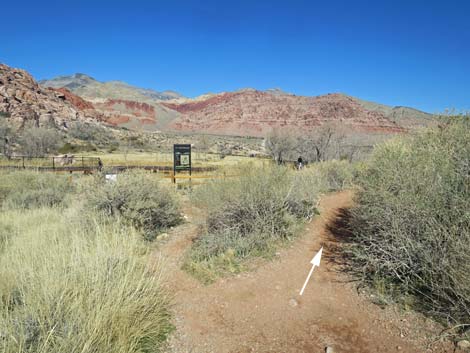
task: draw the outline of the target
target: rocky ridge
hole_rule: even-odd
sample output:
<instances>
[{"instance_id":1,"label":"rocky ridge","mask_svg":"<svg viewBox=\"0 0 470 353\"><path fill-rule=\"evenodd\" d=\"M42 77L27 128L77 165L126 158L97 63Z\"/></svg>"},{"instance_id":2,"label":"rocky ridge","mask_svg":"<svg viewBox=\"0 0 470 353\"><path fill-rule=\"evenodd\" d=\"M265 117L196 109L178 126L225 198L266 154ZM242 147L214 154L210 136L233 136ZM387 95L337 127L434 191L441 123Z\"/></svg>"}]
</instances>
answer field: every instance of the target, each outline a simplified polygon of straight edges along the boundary
<instances>
[{"instance_id":1,"label":"rocky ridge","mask_svg":"<svg viewBox=\"0 0 470 353\"><path fill-rule=\"evenodd\" d=\"M93 109L92 105L68 91L63 89L59 90L55 90L42 87L34 80L32 76L25 71L20 69L12 68L4 64L0 64L0 112L4 113L12 124L18 128L23 128L27 123L37 127L44 126L62 128L66 128L68 123L79 120L84 121L97 121L102 119L101 114Z\"/></svg>"},{"instance_id":2,"label":"rocky ridge","mask_svg":"<svg viewBox=\"0 0 470 353\"><path fill-rule=\"evenodd\" d=\"M163 101L172 99L183 98L179 93L168 90L160 92L150 89L146 89L133 86L121 81L115 81L101 82L88 75L80 73L68 76L61 76L48 80L42 80L38 82L43 86L53 88L66 88L75 94L87 99L103 98L104 99L120 99L134 101L147 101L161 100Z\"/></svg>"}]
</instances>

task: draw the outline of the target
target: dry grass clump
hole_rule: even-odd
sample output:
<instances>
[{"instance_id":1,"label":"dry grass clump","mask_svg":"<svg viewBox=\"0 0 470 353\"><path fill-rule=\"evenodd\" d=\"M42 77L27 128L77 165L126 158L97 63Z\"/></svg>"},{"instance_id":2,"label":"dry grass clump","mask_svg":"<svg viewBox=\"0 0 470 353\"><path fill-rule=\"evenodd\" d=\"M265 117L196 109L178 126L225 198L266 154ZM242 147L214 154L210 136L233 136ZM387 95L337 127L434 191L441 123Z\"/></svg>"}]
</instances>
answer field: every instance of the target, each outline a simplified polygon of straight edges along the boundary
<instances>
[{"instance_id":1,"label":"dry grass clump","mask_svg":"<svg viewBox=\"0 0 470 353\"><path fill-rule=\"evenodd\" d=\"M298 174L298 178L302 179L304 185L301 190L304 192L308 192L311 190L315 190L315 192L330 192L337 191L353 187L356 179L359 168L362 165L358 163L352 163L345 160L330 160L311 164L305 170Z\"/></svg>"},{"instance_id":2,"label":"dry grass clump","mask_svg":"<svg viewBox=\"0 0 470 353\"><path fill-rule=\"evenodd\" d=\"M37 353L92 352L108 353L157 352L171 328L168 309L169 299L162 287L161 265L149 267L148 253L140 237L133 228L125 226L118 219L108 223L93 217L93 231L80 227L81 222L77 220L77 209L67 209L60 213L55 209L42 208L34 210L11 210L0 214L1 232L10 231L0 251L0 351L7 353L33 352Z\"/></svg>"},{"instance_id":3,"label":"dry grass clump","mask_svg":"<svg viewBox=\"0 0 470 353\"><path fill-rule=\"evenodd\" d=\"M119 216L129 224L142 231L146 240L153 240L160 231L178 224L182 221L178 203L174 195L160 184L158 180L147 174L139 172L128 172L117 175L117 181L106 181L101 178L95 179L94 183L87 191L87 208L94 210L109 216Z\"/></svg>"},{"instance_id":4,"label":"dry grass clump","mask_svg":"<svg viewBox=\"0 0 470 353\"><path fill-rule=\"evenodd\" d=\"M49 173L43 173L31 171L2 171L0 175L1 180L0 185L0 201L4 209L10 209L25 208L30 209L40 207L48 207L64 205L67 200L69 195L74 191L74 185L69 181L68 176Z\"/></svg>"},{"instance_id":5,"label":"dry grass clump","mask_svg":"<svg viewBox=\"0 0 470 353\"><path fill-rule=\"evenodd\" d=\"M470 317L470 200L470 120L467 116L452 119L441 127L424 132L412 137L398 139L384 144L376 149L368 167L359 179L360 191L357 198L357 205L352 211L350 223L352 230L352 243L349 249L354 268L363 279L370 283L381 283L396 295L410 294L414 299L416 308L453 323L469 323Z\"/></svg>"}]
</instances>

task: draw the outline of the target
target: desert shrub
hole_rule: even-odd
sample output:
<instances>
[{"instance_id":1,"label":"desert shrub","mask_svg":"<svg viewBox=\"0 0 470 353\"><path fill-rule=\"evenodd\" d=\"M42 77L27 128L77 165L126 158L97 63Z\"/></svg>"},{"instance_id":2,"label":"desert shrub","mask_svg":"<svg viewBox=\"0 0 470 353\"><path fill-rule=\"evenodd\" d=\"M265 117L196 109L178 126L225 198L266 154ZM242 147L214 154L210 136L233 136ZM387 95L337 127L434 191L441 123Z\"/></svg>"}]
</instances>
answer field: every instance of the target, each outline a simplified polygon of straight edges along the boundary
<instances>
[{"instance_id":1,"label":"desert shrub","mask_svg":"<svg viewBox=\"0 0 470 353\"><path fill-rule=\"evenodd\" d=\"M337 191L353 187L359 164L354 164L344 160L330 160L311 164L303 173L303 178L314 188L325 192L330 191Z\"/></svg>"},{"instance_id":2,"label":"desert shrub","mask_svg":"<svg viewBox=\"0 0 470 353\"><path fill-rule=\"evenodd\" d=\"M360 191L357 196L357 206L352 210L350 224L352 232L352 242L348 252L352 260L353 267L365 281L385 283L391 292L411 295L419 309L448 321L468 323L470 318L470 215L470 122L468 116L454 119L438 128L426 131L412 137L397 139L382 145L376 149L368 167L359 178Z\"/></svg>"},{"instance_id":3,"label":"desert shrub","mask_svg":"<svg viewBox=\"0 0 470 353\"><path fill-rule=\"evenodd\" d=\"M70 137L85 141L96 142L104 145L114 141L113 133L108 129L97 124L78 121L70 125L69 132Z\"/></svg>"},{"instance_id":4,"label":"desert shrub","mask_svg":"<svg viewBox=\"0 0 470 353\"><path fill-rule=\"evenodd\" d=\"M0 215L0 223L11 232L0 258L0 351L7 353L60 353L64 352L103 353L158 352L166 336L171 329L168 310L169 298L162 286L160 262L154 259L150 265L148 251L137 232L119 221L107 222L95 217L91 220L95 225L90 231L79 227L76 221L78 209L68 209L61 213L55 209L43 209L6 211Z\"/></svg>"},{"instance_id":5,"label":"desert shrub","mask_svg":"<svg viewBox=\"0 0 470 353\"><path fill-rule=\"evenodd\" d=\"M98 211L110 216L118 216L142 231L146 240L153 240L159 232L165 229L176 225L180 223L182 219L179 210L178 203L173 194L167 189L160 185L158 181L150 175L138 172L129 172L117 175L117 181L106 181L101 178L97 178L94 184L88 191L88 197L87 207Z\"/></svg>"},{"instance_id":6,"label":"desert shrub","mask_svg":"<svg viewBox=\"0 0 470 353\"><path fill-rule=\"evenodd\" d=\"M118 150L119 148L119 143L117 142L113 142L115 143L111 143L107 149L108 154L109 153L112 153Z\"/></svg>"},{"instance_id":7,"label":"desert shrub","mask_svg":"<svg viewBox=\"0 0 470 353\"><path fill-rule=\"evenodd\" d=\"M314 190L302 189L302 180L295 177L298 174L283 167L274 166L267 168L248 167L238 171L241 176L235 179L214 181L197 189L193 197L196 204L203 207L207 213L204 232L199 236L193 245L187 265L190 270L202 269L200 263L204 261L209 268L216 262L220 262L222 257L228 258L231 262L254 255L267 254L276 242L289 239L295 234L296 227L302 224L303 220L310 218L316 211L318 195Z\"/></svg>"},{"instance_id":8,"label":"desert shrub","mask_svg":"<svg viewBox=\"0 0 470 353\"><path fill-rule=\"evenodd\" d=\"M82 145L78 145L67 142L63 146L58 149L58 152L62 154L75 153L79 152L84 151L84 152L97 151L97 150L96 146L89 144Z\"/></svg>"},{"instance_id":9,"label":"desert shrub","mask_svg":"<svg viewBox=\"0 0 470 353\"><path fill-rule=\"evenodd\" d=\"M1 175L2 182L0 186L0 201L3 208L11 209L18 208L26 208L49 207L63 205L68 200L68 196L73 192L74 186L69 180L67 176L29 171L12 171L10 172L2 172Z\"/></svg>"}]
</instances>

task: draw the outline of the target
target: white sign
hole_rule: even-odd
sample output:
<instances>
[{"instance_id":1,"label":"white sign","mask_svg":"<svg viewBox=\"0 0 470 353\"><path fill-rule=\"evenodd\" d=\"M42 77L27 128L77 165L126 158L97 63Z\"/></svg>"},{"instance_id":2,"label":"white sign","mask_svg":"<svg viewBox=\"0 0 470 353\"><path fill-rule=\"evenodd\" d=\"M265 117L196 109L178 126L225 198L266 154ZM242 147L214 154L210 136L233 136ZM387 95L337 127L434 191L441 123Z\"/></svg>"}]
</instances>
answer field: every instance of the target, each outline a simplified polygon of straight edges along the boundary
<instances>
[{"instance_id":1,"label":"white sign","mask_svg":"<svg viewBox=\"0 0 470 353\"><path fill-rule=\"evenodd\" d=\"M116 182L117 180L117 174L106 174L105 177L106 181Z\"/></svg>"}]
</instances>

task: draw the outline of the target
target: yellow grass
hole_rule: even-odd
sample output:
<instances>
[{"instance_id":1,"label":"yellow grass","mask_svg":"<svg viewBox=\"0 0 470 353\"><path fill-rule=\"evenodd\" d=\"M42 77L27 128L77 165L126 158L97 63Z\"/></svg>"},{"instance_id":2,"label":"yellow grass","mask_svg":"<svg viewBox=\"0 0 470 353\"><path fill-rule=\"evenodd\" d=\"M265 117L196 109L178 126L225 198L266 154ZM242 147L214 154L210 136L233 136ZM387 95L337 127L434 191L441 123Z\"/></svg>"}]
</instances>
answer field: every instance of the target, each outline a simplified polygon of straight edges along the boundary
<instances>
[{"instance_id":1,"label":"yellow grass","mask_svg":"<svg viewBox=\"0 0 470 353\"><path fill-rule=\"evenodd\" d=\"M111 222L86 215L80 218L78 209L61 210L45 208L25 211L7 211L0 214L0 352L23 353L29 352L46 353L81 352L86 353L98 352L105 353L158 352L162 342L171 328L169 323L168 298L161 284L161 265L150 266L148 249L142 244L141 236L132 228L125 226L118 221Z\"/></svg>"},{"instance_id":2,"label":"yellow grass","mask_svg":"<svg viewBox=\"0 0 470 353\"><path fill-rule=\"evenodd\" d=\"M111 153L95 153L84 153L83 156L96 157L100 157L105 166L129 165L146 166L173 166L173 153L155 152L133 152L125 153L121 152ZM222 166L233 166L242 163L247 163L252 162L261 163L266 160L241 156L227 156L222 159L219 155L202 153L198 152L192 152L192 165L197 167Z\"/></svg>"}]
</instances>

